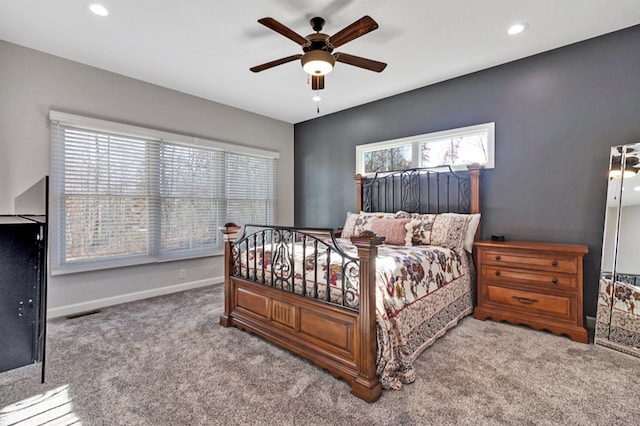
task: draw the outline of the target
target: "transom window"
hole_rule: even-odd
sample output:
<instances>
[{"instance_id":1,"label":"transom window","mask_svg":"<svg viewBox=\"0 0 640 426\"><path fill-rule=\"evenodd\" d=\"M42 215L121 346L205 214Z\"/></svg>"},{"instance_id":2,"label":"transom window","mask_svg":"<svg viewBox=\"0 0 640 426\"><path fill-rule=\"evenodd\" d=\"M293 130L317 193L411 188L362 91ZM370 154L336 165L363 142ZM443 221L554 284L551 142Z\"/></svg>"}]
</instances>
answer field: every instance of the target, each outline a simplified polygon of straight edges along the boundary
<instances>
[{"instance_id":1,"label":"transom window","mask_svg":"<svg viewBox=\"0 0 640 426\"><path fill-rule=\"evenodd\" d=\"M360 145L356 147L356 173L369 174L377 172L388 172L421 167L431 167L450 166L454 169L461 169L475 162L487 168L494 168L494 139L495 123L485 123L483 124L420 135L405 138Z\"/></svg>"}]
</instances>

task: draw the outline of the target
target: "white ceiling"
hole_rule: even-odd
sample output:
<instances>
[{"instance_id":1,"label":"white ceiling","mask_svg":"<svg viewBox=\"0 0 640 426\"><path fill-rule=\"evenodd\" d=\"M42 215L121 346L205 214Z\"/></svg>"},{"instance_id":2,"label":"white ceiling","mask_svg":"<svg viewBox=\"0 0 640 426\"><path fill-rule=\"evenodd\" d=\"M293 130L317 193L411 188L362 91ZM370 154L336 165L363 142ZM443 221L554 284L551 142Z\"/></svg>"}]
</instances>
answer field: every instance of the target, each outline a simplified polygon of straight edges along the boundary
<instances>
[{"instance_id":1,"label":"white ceiling","mask_svg":"<svg viewBox=\"0 0 640 426\"><path fill-rule=\"evenodd\" d=\"M193 95L292 123L300 122L607 33L640 23L639 0L362 0L241 0L98 0L110 10L110 16L103 18L89 13L86 0L1 0L0 5L0 39ZM327 78L319 115L311 98L313 93L298 62L292 62L258 73L249 72L249 67L302 52L297 44L257 23L258 18L272 17L303 36L312 33L308 20L318 15L326 19L325 33L332 34L367 14L379 23L378 29L335 50L388 63L388 67L380 74L339 63ZM518 36L507 36L506 29L515 22L527 22L530 28Z\"/></svg>"}]
</instances>

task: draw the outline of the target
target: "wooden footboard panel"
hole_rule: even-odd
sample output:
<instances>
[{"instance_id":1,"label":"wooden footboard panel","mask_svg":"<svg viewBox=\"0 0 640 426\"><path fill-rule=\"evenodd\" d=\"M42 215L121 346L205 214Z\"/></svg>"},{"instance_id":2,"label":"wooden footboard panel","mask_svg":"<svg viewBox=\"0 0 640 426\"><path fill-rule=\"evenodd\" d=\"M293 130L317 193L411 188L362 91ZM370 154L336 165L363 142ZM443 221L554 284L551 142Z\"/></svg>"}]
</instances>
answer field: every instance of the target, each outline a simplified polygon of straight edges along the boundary
<instances>
[{"instance_id":1,"label":"wooden footboard panel","mask_svg":"<svg viewBox=\"0 0 640 426\"><path fill-rule=\"evenodd\" d=\"M230 315L231 325L264 337L306 358L335 375L351 383L358 374L356 356L358 352L357 341L358 313L323 304L314 300L276 290L237 278L231 278L234 303Z\"/></svg>"}]
</instances>

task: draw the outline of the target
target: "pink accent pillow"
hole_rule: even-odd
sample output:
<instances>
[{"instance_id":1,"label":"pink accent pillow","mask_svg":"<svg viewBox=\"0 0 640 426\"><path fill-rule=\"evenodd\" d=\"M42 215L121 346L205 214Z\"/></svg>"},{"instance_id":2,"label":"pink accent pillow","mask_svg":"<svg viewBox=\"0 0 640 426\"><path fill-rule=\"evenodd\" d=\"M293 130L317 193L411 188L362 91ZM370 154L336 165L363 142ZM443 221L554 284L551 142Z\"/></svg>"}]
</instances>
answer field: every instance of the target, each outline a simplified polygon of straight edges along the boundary
<instances>
[{"instance_id":1,"label":"pink accent pillow","mask_svg":"<svg viewBox=\"0 0 640 426\"><path fill-rule=\"evenodd\" d=\"M411 231L407 230L407 225L411 222L411 218L395 219L386 218L384 219L377 219L377 218L371 222L370 229L372 231L378 235L385 237L384 243L395 245L407 245L407 236Z\"/></svg>"}]
</instances>

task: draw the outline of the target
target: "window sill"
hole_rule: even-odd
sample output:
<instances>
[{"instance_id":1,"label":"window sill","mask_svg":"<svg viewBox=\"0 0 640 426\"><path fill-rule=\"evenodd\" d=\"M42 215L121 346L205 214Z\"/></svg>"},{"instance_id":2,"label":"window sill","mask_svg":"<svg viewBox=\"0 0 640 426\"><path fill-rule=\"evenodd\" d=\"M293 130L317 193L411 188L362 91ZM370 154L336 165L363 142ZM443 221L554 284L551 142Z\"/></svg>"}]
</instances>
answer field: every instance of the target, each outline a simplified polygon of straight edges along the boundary
<instances>
[{"instance_id":1,"label":"window sill","mask_svg":"<svg viewBox=\"0 0 640 426\"><path fill-rule=\"evenodd\" d=\"M51 276L59 276L78 273L100 271L119 268L147 265L177 261L184 261L184 260L220 257L224 255L223 251L212 253L207 253L192 255L178 255L154 258L146 257L134 257L122 259L117 261L91 262L77 263L51 268L50 271Z\"/></svg>"}]
</instances>

